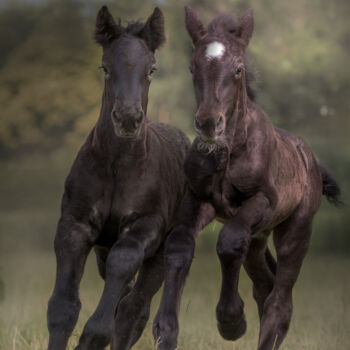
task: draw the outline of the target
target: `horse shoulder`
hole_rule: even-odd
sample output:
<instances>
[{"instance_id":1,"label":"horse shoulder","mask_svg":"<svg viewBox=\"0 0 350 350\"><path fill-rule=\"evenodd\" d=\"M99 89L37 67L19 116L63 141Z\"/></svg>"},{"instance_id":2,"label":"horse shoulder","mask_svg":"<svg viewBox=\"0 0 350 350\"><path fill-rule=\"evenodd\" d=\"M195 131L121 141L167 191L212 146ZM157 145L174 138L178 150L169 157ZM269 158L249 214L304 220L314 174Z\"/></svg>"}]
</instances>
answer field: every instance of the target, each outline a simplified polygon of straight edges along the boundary
<instances>
[{"instance_id":1,"label":"horse shoulder","mask_svg":"<svg viewBox=\"0 0 350 350\"><path fill-rule=\"evenodd\" d=\"M97 226L101 225L103 215L108 209L107 201L108 194L112 192L112 182L108 180L108 167L103 165L103 159L100 158L92 146L92 138L90 133L88 138L78 153L65 182L62 203L62 216L70 216L79 221Z\"/></svg>"},{"instance_id":2,"label":"horse shoulder","mask_svg":"<svg viewBox=\"0 0 350 350\"><path fill-rule=\"evenodd\" d=\"M246 145L244 151L237 157L230 160L230 174L235 186L242 192L251 191L255 188L265 187L269 177L269 166L273 148L275 143L274 136L270 126L264 122L248 129Z\"/></svg>"}]
</instances>

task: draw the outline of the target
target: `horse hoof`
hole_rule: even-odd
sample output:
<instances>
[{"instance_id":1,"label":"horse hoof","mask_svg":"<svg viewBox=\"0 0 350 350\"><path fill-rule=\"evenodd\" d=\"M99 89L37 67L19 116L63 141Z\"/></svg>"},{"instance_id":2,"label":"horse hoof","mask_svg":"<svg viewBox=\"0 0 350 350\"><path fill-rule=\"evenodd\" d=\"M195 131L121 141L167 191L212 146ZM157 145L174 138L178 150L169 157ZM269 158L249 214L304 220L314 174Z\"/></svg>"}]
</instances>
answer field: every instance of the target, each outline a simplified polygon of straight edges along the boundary
<instances>
[{"instance_id":1,"label":"horse hoof","mask_svg":"<svg viewBox=\"0 0 350 350\"><path fill-rule=\"evenodd\" d=\"M218 329L220 334L224 339L232 341L236 340L243 336L246 331L247 326L246 321L245 315L243 313L243 316L238 321L230 322L218 322Z\"/></svg>"}]
</instances>

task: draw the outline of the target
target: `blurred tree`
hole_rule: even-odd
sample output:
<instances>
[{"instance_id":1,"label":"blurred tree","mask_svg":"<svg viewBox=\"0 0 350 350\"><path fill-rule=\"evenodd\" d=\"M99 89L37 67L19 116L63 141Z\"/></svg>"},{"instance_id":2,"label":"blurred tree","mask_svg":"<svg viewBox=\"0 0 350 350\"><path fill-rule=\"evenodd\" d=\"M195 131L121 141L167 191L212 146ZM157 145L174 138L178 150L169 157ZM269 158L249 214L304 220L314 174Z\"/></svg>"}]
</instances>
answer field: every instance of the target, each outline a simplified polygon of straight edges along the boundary
<instances>
[{"instance_id":1,"label":"blurred tree","mask_svg":"<svg viewBox=\"0 0 350 350\"><path fill-rule=\"evenodd\" d=\"M70 0L52 1L40 10L37 16L35 27L27 38L10 53L0 73L2 84L0 90L0 103L2 107L1 116L0 143L2 147L2 154L10 149L19 149L30 146L51 147L61 142L65 134L71 130L77 119L84 118L97 103L96 89L97 69L93 68L95 51L90 39L91 35L86 29L86 22L81 13L81 9L75 1Z\"/></svg>"},{"instance_id":2,"label":"blurred tree","mask_svg":"<svg viewBox=\"0 0 350 350\"><path fill-rule=\"evenodd\" d=\"M34 7L28 6L14 4L16 5L6 5L0 13L0 69L4 64L9 54L18 44L26 40L30 34L35 24L37 13Z\"/></svg>"},{"instance_id":3,"label":"blurred tree","mask_svg":"<svg viewBox=\"0 0 350 350\"><path fill-rule=\"evenodd\" d=\"M279 0L224 0L216 2L208 0L147 0L143 1L111 0L62 0L42 1L35 5L24 4L17 0L0 7L0 124L0 157L9 157L22 153L28 155L33 149L45 152L65 146L74 151L79 147L98 118L103 85L103 74L98 70L101 60L101 48L94 44L92 37L95 15L99 7L106 2L114 16L122 18L125 24L128 20L145 20L156 5L160 5L165 15L168 42L156 55L158 68L151 86L148 115L151 119L176 125L190 135L194 135L192 127L195 103L191 79L188 68L192 45L185 29L183 5L188 4L194 7L205 24L220 12L242 15L248 8L253 8L255 15L255 33L248 48L257 72L258 98L257 102L277 125L304 137L324 164L336 174L342 185L346 198L350 193L350 188L347 180L350 176L350 143L348 135L350 128L350 102L348 96L350 89L350 73L348 66L350 51L350 2L346 0ZM321 246L327 246L332 236L329 232L336 232L337 242L348 242L348 235L344 227L350 224L349 210L337 215L326 206L316 225L322 233L318 238Z\"/></svg>"},{"instance_id":4,"label":"blurred tree","mask_svg":"<svg viewBox=\"0 0 350 350\"><path fill-rule=\"evenodd\" d=\"M65 140L77 140L76 131L80 141L96 119L98 114L102 82L95 67L100 61L100 49L91 41L95 13L100 2L90 1L84 5L76 0L56 0L40 7L7 7L0 12L0 32L4 40L0 50L0 76L2 83L0 94L2 128L0 132L1 155L10 150L37 144L42 148L54 146ZM322 0L297 0L293 2L268 0L263 3L256 0L245 1L233 0L218 2L191 0L190 4L197 9L205 24L219 11L241 15L249 6L255 9L256 27L250 50L259 74L259 103L279 126L304 134L315 134L315 127L320 135L329 135L329 131L345 139L350 122L348 116L350 107L345 94L349 90L350 72L346 67L350 49L350 25L346 15L350 7L346 1L327 2ZM194 112L194 98L191 87L191 79L187 66L192 47L184 27L182 2L162 0L162 7L165 13L168 41L165 47L157 54L159 70L152 84L149 114L153 119L172 123L192 132L192 116ZM123 0L109 4L115 16L127 19L145 19L154 5L153 1L133 2Z\"/></svg>"}]
</instances>

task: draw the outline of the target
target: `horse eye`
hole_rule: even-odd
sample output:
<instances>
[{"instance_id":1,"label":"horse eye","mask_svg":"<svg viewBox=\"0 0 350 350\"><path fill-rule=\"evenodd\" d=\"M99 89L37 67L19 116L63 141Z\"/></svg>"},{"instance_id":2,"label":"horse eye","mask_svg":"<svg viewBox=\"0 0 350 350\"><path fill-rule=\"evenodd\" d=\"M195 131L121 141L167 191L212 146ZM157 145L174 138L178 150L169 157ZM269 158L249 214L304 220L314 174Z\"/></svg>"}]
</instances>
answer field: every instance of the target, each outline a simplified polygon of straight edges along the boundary
<instances>
[{"instance_id":1,"label":"horse eye","mask_svg":"<svg viewBox=\"0 0 350 350\"><path fill-rule=\"evenodd\" d=\"M108 74L108 71L106 67L104 66L100 66L99 68L103 70L106 75Z\"/></svg>"},{"instance_id":2,"label":"horse eye","mask_svg":"<svg viewBox=\"0 0 350 350\"><path fill-rule=\"evenodd\" d=\"M241 76L241 74L244 69L243 67L238 67L235 72L235 79L239 79Z\"/></svg>"},{"instance_id":3,"label":"horse eye","mask_svg":"<svg viewBox=\"0 0 350 350\"><path fill-rule=\"evenodd\" d=\"M147 76L147 77L149 81L150 82L151 82L153 73L158 69L154 66L152 66Z\"/></svg>"},{"instance_id":4,"label":"horse eye","mask_svg":"<svg viewBox=\"0 0 350 350\"><path fill-rule=\"evenodd\" d=\"M158 69L154 66L153 66L150 71L149 74L150 75L151 75Z\"/></svg>"}]
</instances>

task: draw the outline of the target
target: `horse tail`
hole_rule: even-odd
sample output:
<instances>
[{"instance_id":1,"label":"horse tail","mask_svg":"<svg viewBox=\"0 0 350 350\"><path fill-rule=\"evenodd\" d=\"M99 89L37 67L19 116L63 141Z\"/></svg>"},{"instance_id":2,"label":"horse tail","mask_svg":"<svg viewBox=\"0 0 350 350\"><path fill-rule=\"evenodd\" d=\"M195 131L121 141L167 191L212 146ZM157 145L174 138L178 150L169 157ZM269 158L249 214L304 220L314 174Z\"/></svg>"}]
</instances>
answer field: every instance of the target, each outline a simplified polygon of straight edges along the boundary
<instances>
[{"instance_id":1,"label":"horse tail","mask_svg":"<svg viewBox=\"0 0 350 350\"><path fill-rule=\"evenodd\" d=\"M330 174L324 167L319 165L322 177L322 181L323 187L322 194L326 196L326 197L329 202L337 207L341 207L344 204L341 199L341 191L340 187L335 180Z\"/></svg>"},{"instance_id":2,"label":"horse tail","mask_svg":"<svg viewBox=\"0 0 350 350\"><path fill-rule=\"evenodd\" d=\"M271 272L275 275L276 273L277 266L276 261L274 257L268 247L267 247L265 252L265 256L267 264Z\"/></svg>"}]
</instances>

